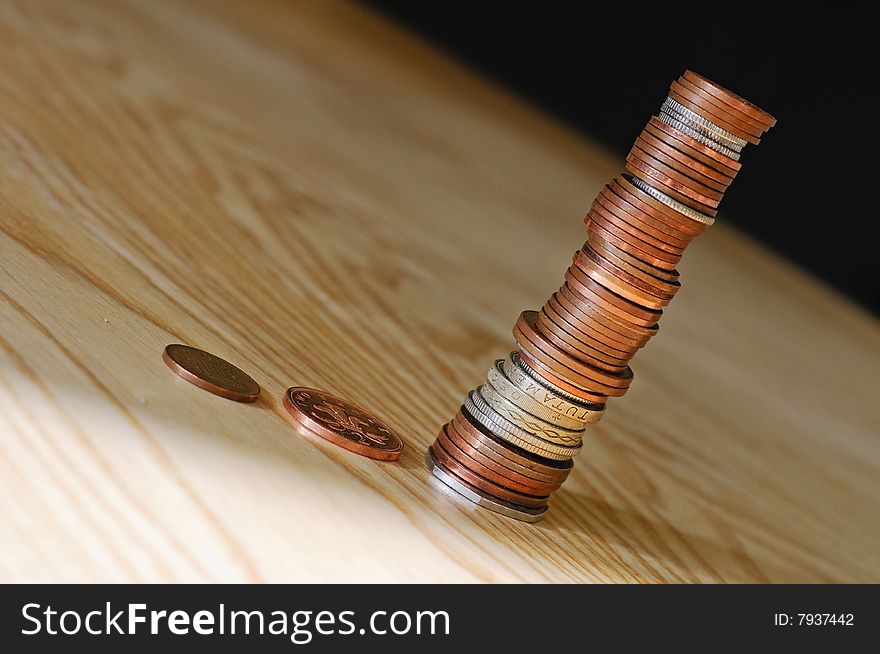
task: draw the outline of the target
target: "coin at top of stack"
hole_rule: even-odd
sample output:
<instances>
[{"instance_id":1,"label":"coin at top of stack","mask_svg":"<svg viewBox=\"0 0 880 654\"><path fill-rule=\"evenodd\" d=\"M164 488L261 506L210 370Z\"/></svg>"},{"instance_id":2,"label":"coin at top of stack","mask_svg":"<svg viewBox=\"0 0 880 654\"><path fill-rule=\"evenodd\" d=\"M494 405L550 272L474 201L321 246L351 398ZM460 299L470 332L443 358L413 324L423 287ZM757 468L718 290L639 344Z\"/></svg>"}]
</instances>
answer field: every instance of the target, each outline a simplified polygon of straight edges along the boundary
<instances>
[{"instance_id":1,"label":"coin at top of stack","mask_svg":"<svg viewBox=\"0 0 880 654\"><path fill-rule=\"evenodd\" d=\"M585 217L589 238L574 255L560 288L539 311L523 311L512 330L519 350L491 367L485 384L470 392L454 419L445 425L427 455L430 468L443 483L475 503L520 520L536 521L546 512L548 496L560 486L573 466L572 457L580 451L585 428L603 417L607 398L625 395L634 378L628 362L659 330L658 321L680 287L677 265L690 241L712 224L722 197L740 169L739 154L747 143L757 144L776 119L738 96L688 70L673 83L658 115L649 120L626 157L626 171L602 189Z\"/></svg>"}]
</instances>

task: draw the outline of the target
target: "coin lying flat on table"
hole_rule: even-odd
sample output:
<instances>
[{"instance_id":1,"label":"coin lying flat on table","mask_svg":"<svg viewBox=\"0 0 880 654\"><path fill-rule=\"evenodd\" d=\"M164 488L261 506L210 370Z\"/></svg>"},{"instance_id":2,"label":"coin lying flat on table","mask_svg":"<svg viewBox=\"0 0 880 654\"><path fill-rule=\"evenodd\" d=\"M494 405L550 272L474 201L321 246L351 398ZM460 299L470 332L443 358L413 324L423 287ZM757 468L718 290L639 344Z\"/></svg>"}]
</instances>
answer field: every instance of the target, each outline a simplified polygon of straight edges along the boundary
<instances>
[{"instance_id":1,"label":"coin lying flat on table","mask_svg":"<svg viewBox=\"0 0 880 654\"><path fill-rule=\"evenodd\" d=\"M216 395L239 402L253 402L259 397L260 387L250 376L232 364L212 354L196 348L179 344L172 344L165 347L162 360L178 375L193 384Z\"/></svg>"},{"instance_id":2,"label":"coin lying flat on table","mask_svg":"<svg viewBox=\"0 0 880 654\"><path fill-rule=\"evenodd\" d=\"M296 422L310 433L317 435L343 448L369 458L388 461L397 461L403 450L404 444L400 437L382 421L353 403L323 391L302 387L291 387L285 393L283 401L285 408Z\"/></svg>"}]
</instances>

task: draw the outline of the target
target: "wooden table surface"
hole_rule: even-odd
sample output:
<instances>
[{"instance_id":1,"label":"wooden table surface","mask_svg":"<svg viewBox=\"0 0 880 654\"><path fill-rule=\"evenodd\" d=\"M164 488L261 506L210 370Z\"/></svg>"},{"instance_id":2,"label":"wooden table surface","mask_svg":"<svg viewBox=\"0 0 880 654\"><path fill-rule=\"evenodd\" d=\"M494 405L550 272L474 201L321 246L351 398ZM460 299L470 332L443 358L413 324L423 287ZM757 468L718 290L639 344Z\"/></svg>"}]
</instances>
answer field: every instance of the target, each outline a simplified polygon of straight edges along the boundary
<instances>
[{"instance_id":1,"label":"wooden table surface","mask_svg":"<svg viewBox=\"0 0 880 654\"><path fill-rule=\"evenodd\" d=\"M595 428L544 522L528 526L455 501L438 490L423 463L424 450L493 361L512 349L511 325L522 308L537 308L558 285L572 253L586 238L581 217L603 183L622 168L622 159L553 122L362 7L332 2L45 2L0 2L0 520L0 579L7 581L669 581L673 582L880 581L880 330L875 320L724 225L724 219L691 246L681 268L683 285L657 336L634 361L636 383ZM377 413L403 436L407 449L398 464L380 464L296 433L285 417L281 394L290 385L316 386L342 395ZM242 366L263 386L262 400L244 406L206 393L174 376L160 358L171 341L199 346ZM797 229L798 216L777 216Z\"/></svg>"}]
</instances>

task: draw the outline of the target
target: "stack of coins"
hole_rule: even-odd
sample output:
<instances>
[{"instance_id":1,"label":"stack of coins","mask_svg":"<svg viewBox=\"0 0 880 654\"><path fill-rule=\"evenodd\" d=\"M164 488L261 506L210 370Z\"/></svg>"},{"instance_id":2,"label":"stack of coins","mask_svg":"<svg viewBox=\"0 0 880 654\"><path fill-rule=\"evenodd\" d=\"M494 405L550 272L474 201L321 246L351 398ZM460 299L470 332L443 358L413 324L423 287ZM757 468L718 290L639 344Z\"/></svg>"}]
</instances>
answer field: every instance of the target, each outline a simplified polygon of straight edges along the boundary
<instances>
[{"instance_id":1,"label":"stack of coins","mask_svg":"<svg viewBox=\"0 0 880 654\"><path fill-rule=\"evenodd\" d=\"M698 74L688 71L672 84L658 116L651 118L626 157L626 171L601 190L586 216L588 237L565 274L563 286L539 310L522 312L512 331L519 349L492 365L485 384L470 392L453 420L445 425L427 453L427 465L444 484L481 506L530 523L544 516L550 494L560 487L574 465L572 459L581 449L584 430L603 416L608 397L624 396L634 377L628 361L657 331L660 317L680 286L676 266L691 239L713 224L722 195L738 172L740 152L747 143L759 144L761 135L777 122L771 115Z\"/></svg>"}]
</instances>

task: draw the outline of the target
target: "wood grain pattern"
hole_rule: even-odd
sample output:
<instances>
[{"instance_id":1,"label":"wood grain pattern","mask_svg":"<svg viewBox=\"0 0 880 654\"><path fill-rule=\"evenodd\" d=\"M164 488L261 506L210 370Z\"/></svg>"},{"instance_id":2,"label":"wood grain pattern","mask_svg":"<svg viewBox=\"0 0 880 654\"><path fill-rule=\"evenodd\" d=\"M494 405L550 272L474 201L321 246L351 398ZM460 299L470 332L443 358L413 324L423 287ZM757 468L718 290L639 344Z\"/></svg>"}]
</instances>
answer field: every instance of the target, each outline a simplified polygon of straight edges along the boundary
<instances>
[{"instance_id":1,"label":"wood grain pattern","mask_svg":"<svg viewBox=\"0 0 880 654\"><path fill-rule=\"evenodd\" d=\"M691 247L681 267L683 286L652 343L634 360L634 388L594 430L545 522L526 526L452 501L434 487L421 456L464 395L512 345L510 329L521 309L538 306L559 284L571 253L585 238L581 217L603 182L620 170L623 161L550 121L360 7L332 2L4 2L0 4L0 515L0 579L7 581L880 581L880 331L876 322L724 226L724 219ZM295 433L284 416L280 394L293 384L316 386L345 396L385 418L408 442L400 464L384 466ZM246 369L263 387L263 400L244 407L179 381L161 362L162 348L174 340L204 348Z\"/></svg>"}]
</instances>

